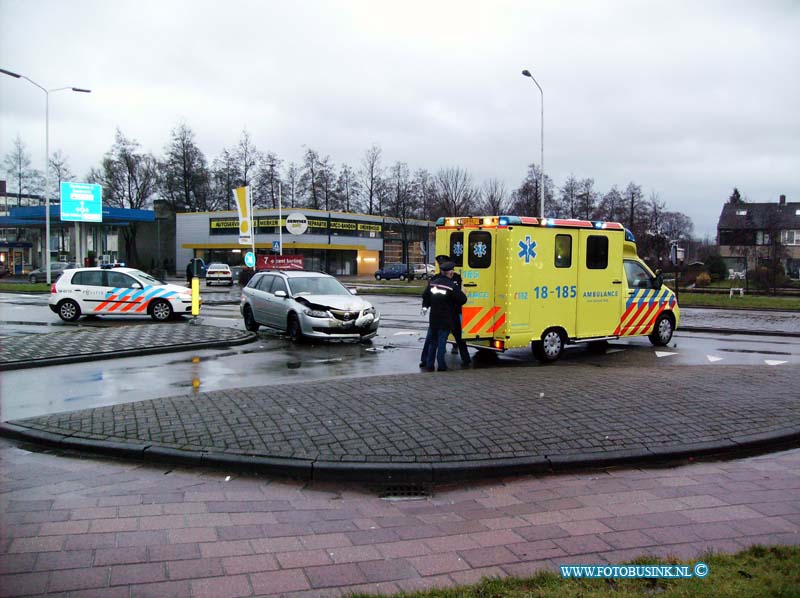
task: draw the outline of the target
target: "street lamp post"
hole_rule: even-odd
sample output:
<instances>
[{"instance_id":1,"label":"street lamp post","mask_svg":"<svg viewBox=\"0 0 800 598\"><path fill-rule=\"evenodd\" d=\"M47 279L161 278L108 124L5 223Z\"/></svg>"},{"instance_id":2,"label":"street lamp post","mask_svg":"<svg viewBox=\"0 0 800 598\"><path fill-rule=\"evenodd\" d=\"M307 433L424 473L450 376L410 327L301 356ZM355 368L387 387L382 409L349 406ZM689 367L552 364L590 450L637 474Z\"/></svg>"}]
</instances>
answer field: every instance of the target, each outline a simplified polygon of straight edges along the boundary
<instances>
[{"instance_id":1,"label":"street lamp post","mask_svg":"<svg viewBox=\"0 0 800 598\"><path fill-rule=\"evenodd\" d=\"M531 78L539 90L541 95L541 171L540 175L541 179L540 200L540 217L544 219L544 206L545 184L544 172L543 151L544 134L543 105L544 104L543 97L543 91L541 87L528 69L522 71L522 75Z\"/></svg>"},{"instance_id":2,"label":"street lamp post","mask_svg":"<svg viewBox=\"0 0 800 598\"><path fill-rule=\"evenodd\" d=\"M23 78L44 92L46 97L46 140L45 163L45 190L44 188L46 210L45 215L45 248L44 252L45 256L46 280L49 286L51 282L50 237L50 211L49 188L49 93L65 90L71 90L75 92L86 93L91 93L92 90L68 86L52 89L47 89L26 76L15 73L4 69L0 69L0 73L5 74L18 79Z\"/></svg>"}]
</instances>

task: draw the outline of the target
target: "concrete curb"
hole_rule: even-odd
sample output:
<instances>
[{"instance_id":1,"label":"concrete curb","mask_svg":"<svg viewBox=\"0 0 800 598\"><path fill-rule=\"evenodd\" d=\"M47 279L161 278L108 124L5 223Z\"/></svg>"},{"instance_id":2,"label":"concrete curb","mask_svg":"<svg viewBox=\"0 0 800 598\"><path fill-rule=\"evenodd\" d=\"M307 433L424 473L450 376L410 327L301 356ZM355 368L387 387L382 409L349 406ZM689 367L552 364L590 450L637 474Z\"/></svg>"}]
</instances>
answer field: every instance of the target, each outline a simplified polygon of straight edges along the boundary
<instances>
[{"instance_id":1,"label":"concrete curb","mask_svg":"<svg viewBox=\"0 0 800 598\"><path fill-rule=\"evenodd\" d=\"M198 349L205 349L243 345L257 340L257 334L248 331L241 338L229 340L221 340L181 343L168 345L145 347L134 349L116 350L112 352L68 355L39 359L5 363L0 364L0 372L30 368L77 363L88 361L105 360L146 355L170 353Z\"/></svg>"},{"instance_id":2,"label":"concrete curb","mask_svg":"<svg viewBox=\"0 0 800 598\"><path fill-rule=\"evenodd\" d=\"M712 442L702 442L681 446L644 447L607 452L525 457L491 460L419 463L366 462L336 462L312 459L283 458L260 455L242 455L179 449L156 445L132 443L113 439L94 439L34 429L3 421L0 425L0 435L13 440L117 458L226 470L244 471L314 481L426 484L453 482L520 475L555 473L621 466L646 465L650 466L709 456L728 458L800 444L800 429L787 428L784 433L747 435Z\"/></svg>"}]
</instances>

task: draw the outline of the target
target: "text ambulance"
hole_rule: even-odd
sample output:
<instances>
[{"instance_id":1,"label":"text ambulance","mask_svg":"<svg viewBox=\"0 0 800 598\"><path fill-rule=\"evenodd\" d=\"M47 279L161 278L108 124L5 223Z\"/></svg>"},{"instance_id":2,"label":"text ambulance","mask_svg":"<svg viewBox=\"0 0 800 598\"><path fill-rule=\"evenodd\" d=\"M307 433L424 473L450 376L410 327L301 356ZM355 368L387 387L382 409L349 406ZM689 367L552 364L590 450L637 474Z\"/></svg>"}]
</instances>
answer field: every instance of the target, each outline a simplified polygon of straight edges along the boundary
<instances>
[{"instance_id":1,"label":"text ambulance","mask_svg":"<svg viewBox=\"0 0 800 598\"><path fill-rule=\"evenodd\" d=\"M472 347L497 351L530 346L538 359L547 363L558 359L567 343L595 341L646 335L654 345L667 345L681 318L675 295L638 257L633 235L618 223L508 216L441 218L437 221L436 250L450 255L463 279L463 290L469 299L463 308L462 337Z\"/></svg>"}]
</instances>

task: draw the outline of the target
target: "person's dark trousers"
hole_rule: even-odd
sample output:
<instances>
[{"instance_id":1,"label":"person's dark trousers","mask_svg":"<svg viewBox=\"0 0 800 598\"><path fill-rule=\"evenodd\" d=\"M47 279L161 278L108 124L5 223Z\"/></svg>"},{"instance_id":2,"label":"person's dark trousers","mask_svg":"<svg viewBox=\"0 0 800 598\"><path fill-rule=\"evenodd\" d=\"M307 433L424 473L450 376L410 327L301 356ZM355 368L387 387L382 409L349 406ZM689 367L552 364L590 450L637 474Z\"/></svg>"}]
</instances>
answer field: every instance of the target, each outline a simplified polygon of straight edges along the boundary
<instances>
[{"instance_id":1,"label":"person's dark trousers","mask_svg":"<svg viewBox=\"0 0 800 598\"><path fill-rule=\"evenodd\" d=\"M429 337L426 334L426 337L421 354L420 359L419 367L427 367L427 355L430 345Z\"/></svg>"},{"instance_id":2,"label":"person's dark trousers","mask_svg":"<svg viewBox=\"0 0 800 598\"><path fill-rule=\"evenodd\" d=\"M459 315L455 326L452 332L455 342L454 348L457 347L460 354L461 362L463 366L468 366L471 362L471 358L466 344L462 339L461 316Z\"/></svg>"},{"instance_id":3,"label":"person's dark trousers","mask_svg":"<svg viewBox=\"0 0 800 598\"><path fill-rule=\"evenodd\" d=\"M428 369L432 370L438 361L438 371L447 370L445 358L446 352L446 342L450 331L445 328L435 328L429 327L426 342L428 346L426 364Z\"/></svg>"}]
</instances>

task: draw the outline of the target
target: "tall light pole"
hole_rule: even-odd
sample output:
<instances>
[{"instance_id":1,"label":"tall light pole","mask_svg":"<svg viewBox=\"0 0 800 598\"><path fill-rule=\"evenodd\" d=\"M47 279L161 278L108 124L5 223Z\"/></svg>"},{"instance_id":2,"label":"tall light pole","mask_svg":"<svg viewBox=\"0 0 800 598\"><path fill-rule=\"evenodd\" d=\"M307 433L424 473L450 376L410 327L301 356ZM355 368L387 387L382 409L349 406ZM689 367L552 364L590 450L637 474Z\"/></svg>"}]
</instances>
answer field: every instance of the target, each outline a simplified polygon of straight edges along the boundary
<instances>
[{"instance_id":1,"label":"tall light pole","mask_svg":"<svg viewBox=\"0 0 800 598\"><path fill-rule=\"evenodd\" d=\"M543 91L541 87L528 69L522 71L522 75L531 78L531 79L539 89L541 96L541 171L540 175L541 179L540 192L540 217L544 219L544 206L545 184L544 170L543 153L544 128L543 126L544 122L543 117Z\"/></svg>"},{"instance_id":2,"label":"tall light pole","mask_svg":"<svg viewBox=\"0 0 800 598\"><path fill-rule=\"evenodd\" d=\"M91 93L92 90L68 86L52 89L47 89L26 76L15 73L4 69L0 69L0 73L5 74L18 79L23 78L44 92L46 97L46 140L45 163L45 187L44 191L46 208L45 217L45 248L44 252L45 256L46 280L49 286L51 282L50 237L50 211L49 188L49 93L65 90L71 90L75 92L86 93Z\"/></svg>"}]
</instances>

